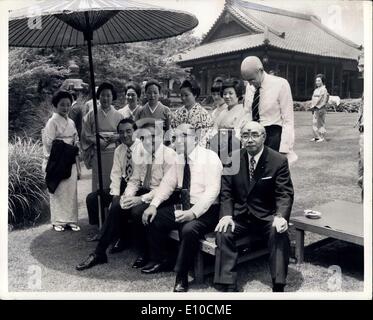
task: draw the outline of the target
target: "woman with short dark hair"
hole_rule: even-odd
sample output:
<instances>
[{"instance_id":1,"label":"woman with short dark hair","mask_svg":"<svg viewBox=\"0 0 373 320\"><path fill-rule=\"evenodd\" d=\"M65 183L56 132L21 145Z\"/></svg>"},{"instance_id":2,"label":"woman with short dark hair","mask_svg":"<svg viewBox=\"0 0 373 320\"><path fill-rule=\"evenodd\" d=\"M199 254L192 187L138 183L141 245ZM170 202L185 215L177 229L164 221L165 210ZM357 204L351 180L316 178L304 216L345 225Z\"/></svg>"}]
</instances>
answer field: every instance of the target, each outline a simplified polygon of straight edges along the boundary
<instances>
[{"instance_id":1,"label":"woman with short dark hair","mask_svg":"<svg viewBox=\"0 0 373 320\"><path fill-rule=\"evenodd\" d=\"M315 85L316 87L312 95L311 108L313 115L312 127L314 136L311 141L319 142L323 142L325 139L326 130L325 129L325 119L327 111L326 107L328 102L329 96L328 92L325 86L325 77L322 73L315 76Z\"/></svg>"},{"instance_id":2,"label":"woman with short dark hair","mask_svg":"<svg viewBox=\"0 0 373 320\"><path fill-rule=\"evenodd\" d=\"M52 97L53 110L53 114L47 122L45 127L42 131L42 137L44 158L43 163L43 171L46 171L47 165L51 155L52 147L54 141L61 140L66 144L79 147L79 140L77 131L74 122L68 116L73 99L70 93L66 91L59 91ZM50 199L51 223L55 231L64 231L67 226L74 231L81 230L77 224L78 220L77 191L77 170L75 162L71 167L71 173L70 177L59 181L55 190L49 193ZM57 178L52 176L52 179Z\"/></svg>"},{"instance_id":3,"label":"woman with short dark hair","mask_svg":"<svg viewBox=\"0 0 373 320\"><path fill-rule=\"evenodd\" d=\"M101 154L102 170L103 188L109 188L110 182L110 174L113 162L114 151L118 140L118 135L116 132L118 124L123 117L112 105L112 101L117 98L117 93L114 87L111 83L104 82L98 87L96 95L100 102L100 104L97 108L97 118L99 127ZM82 147L85 164L88 169L92 168L92 191L96 191L98 188L98 171L97 162L96 139L96 133L94 115L93 110L90 110L84 118L82 132Z\"/></svg>"},{"instance_id":4,"label":"woman with short dark hair","mask_svg":"<svg viewBox=\"0 0 373 320\"><path fill-rule=\"evenodd\" d=\"M213 125L212 119L208 111L199 104L196 100L199 96L201 91L199 84L194 80L184 80L181 85L180 88L181 99L184 105L180 108L175 111L172 117L172 127L177 128L181 124L186 123L192 125L194 129L199 131L199 144L206 147L209 139L209 132Z\"/></svg>"},{"instance_id":5,"label":"woman with short dark hair","mask_svg":"<svg viewBox=\"0 0 373 320\"><path fill-rule=\"evenodd\" d=\"M123 116L125 118L130 118L134 120L140 108L139 103L138 103L140 99L141 95L141 89L140 85L135 82L130 82L125 86L125 90L126 100L127 104L122 108L118 110Z\"/></svg>"},{"instance_id":6,"label":"woman with short dark hair","mask_svg":"<svg viewBox=\"0 0 373 320\"><path fill-rule=\"evenodd\" d=\"M244 109L242 104L238 102L242 99L244 91L244 85L242 80L234 79L228 79L222 82L221 94L227 106L225 110L221 112L219 116L215 122L215 129L233 129L237 131L241 126L242 123L245 119L246 113Z\"/></svg>"}]
</instances>

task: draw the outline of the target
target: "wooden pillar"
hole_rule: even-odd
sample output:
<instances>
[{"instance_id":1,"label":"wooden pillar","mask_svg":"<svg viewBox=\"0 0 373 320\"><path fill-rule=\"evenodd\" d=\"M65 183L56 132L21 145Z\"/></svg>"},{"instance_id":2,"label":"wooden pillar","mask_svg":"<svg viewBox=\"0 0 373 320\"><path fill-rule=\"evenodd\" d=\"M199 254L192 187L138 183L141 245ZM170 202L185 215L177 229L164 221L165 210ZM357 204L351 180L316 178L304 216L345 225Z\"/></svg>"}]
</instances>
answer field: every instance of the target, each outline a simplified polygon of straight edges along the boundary
<instances>
[{"instance_id":1,"label":"wooden pillar","mask_svg":"<svg viewBox=\"0 0 373 320\"><path fill-rule=\"evenodd\" d=\"M331 89L331 95L334 95L334 85L335 81L334 83L335 71L335 65L333 65L332 70L332 78L331 82L332 80L331 84L332 88Z\"/></svg>"},{"instance_id":2,"label":"wooden pillar","mask_svg":"<svg viewBox=\"0 0 373 320\"><path fill-rule=\"evenodd\" d=\"M295 97L298 97L298 65L295 65Z\"/></svg>"},{"instance_id":3,"label":"wooden pillar","mask_svg":"<svg viewBox=\"0 0 373 320\"><path fill-rule=\"evenodd\" d=\"M341 64L340 68L339 83L339 95L342 99L343 85L343 67Z\"/></svg>"},{"instance_id":4,"label":"wooden pillar","mask_svg":"<svg viewBox=\"0 0 373 320\"><path fill-rule=\"evenodd\" d=\"M308 71L308 67L306 64L305 69L305 79L304 94L306 98L307 96L307 87Z\"/></svg>"},{"instance_id":5,"label":"wooden pillar","mask_svg":"<svg viewBox=\"0 0 373 320\"><path fill-rule=\"evenodd\" d=\"M207 69L207 78L206 89L205 93L206 95L210 94L210 89L212 84L212 80L211 69Z\"/></svg>"},{"instance_id":6,"label":"wooden pillar","mask_svg":"<svg viewBox=\"0 0 373 320\"><path fill-rule=\"evenodd\" d=\"M289 73L289 63L286 63L286 78L290 84Z\"/></svg>"},{"instance_id":7,"label":"wooden pillar","mask_svg":"<svg viewBox=\"0 0 373 320\"><path fill-rule=\"evenodd\" d=\"M347 73L347 78L346 82L347 80L346 89L346 94L347 98L351 98L350 87L350 72Z\"/></svg>"}]
</instances>

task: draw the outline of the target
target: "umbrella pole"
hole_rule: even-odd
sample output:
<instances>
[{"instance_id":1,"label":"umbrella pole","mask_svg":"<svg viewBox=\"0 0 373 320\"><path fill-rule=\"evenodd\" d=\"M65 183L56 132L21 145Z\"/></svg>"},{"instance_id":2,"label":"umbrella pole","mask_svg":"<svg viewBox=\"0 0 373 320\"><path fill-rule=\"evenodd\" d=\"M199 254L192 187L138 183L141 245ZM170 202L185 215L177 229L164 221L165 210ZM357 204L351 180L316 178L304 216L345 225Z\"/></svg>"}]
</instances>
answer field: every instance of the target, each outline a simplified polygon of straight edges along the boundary
<instances>
[{"instance_id":1,"label":"umbrella pole","mask_svg":"<svg viewBox=\"0 0 373 320\"><path fill-rule=\"evenodd\" d=\"M102 227L102 218L104 211L104 207L102 199L103 199L103 188L102 173L101 152L99 132L98 128L97 109L97 102L95 88L95 82L93 65L92 50L92 42L93 34L94 33L90 32L85 33L85 37L87 41L88 47L89 66L90 72L90 78L92 94L93 104L94 118L96 134L97 161L98 167L99 190L98 195L98 203L99 223L99 227L100 231Z\"/></svg>"}]
</instances>

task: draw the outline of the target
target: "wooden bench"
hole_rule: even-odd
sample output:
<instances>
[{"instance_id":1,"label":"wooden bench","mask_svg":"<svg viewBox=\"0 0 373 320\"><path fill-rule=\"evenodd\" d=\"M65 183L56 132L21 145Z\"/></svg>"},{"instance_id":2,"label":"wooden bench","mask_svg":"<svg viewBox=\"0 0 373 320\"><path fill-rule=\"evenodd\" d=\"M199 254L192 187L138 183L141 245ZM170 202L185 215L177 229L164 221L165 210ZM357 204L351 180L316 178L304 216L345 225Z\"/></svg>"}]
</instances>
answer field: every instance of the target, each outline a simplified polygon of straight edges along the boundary
<instances>
[{"instance_id":1,"label":"wooden bench","mask_svg":"<svg viewBox=\"0 0 373 320\"><path fill-rule=\"evenodd\" d=\"M194 277L195 283L200 284L204 282L204 276L210 274L214 272L214 266L205 266L205 255L215 256L216 252L215 233L213 232L208 234L207 234L203 240L200 240L200 249L197 254L195 258L194 267ZM240 254L239 253L238 263L245 262L262 256L268 254L268 250L266 244L263 244L263 239L254 237L243 237L237 241L237 246L239 250ZM176 241L180 241L179 234L178 230L172 230L169 235L170 238Z\"/></svg>"}]
</instances>

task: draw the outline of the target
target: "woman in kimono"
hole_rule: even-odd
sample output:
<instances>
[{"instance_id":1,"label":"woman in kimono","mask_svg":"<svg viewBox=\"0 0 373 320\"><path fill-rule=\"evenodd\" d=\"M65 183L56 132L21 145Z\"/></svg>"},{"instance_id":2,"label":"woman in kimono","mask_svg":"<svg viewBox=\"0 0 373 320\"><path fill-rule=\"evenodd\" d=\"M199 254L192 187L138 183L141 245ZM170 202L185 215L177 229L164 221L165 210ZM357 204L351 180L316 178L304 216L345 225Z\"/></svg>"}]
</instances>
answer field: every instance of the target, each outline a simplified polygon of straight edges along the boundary
<instances>
[{"instance_id":1,"label":"woman in kimono","mask_svg":"<svg viewBox=\"0 0 373 320\"><path fill-rule=\"evenodd\" d=\"M217 152L223 164L227 161L229 162L228 155L234 150L240 148L240 128L244 121L248 119L248 116L242 105L238 102L242 97L244 89L244 85L241 80L233 79L228 79L222 82L221 94L227 107L218 115L214 122L214 133L216 133L210 144L211 149Z\"/></svg>"},{"instance_id":2,"label":"woman in kimono","mask_svg":"<svg viewBox=\"0 0 373 320\"><path fill-rule=\"evenodd\" d=\"M212 119L208 111L199 104L196 100L200 96L201 89L198 83L194 80L184 80L180 87L180 91L181 99L184 105L180 108L175 111L172 117L171 125L173 129L177 128L179 125L184 123L192 125L198 134L199 140L199 145L207 148L209 140L213 123Z\"/></svg>"},{"instance_id":3,"label":"woman in kimono","mask_svg":"<svg viewBox=\"0 0 373 320\"><path fill-rule=\"evenodd\" d=\"M53 96L52 101L54 108L52 117L48 120L42 134L44 159L43 164L43 171L45 171L52 147L53 140L62 140L67 144L73 145L79 147L79 140L77 131L74 122L68 116L73 100L71 94L66 91L59 91ZM77 225L78 217L77 194L77 171L76 164L73 164L71 170L71 176L59 182L58 186L54 193L50 193L50 201L51 221L54 231L64 231L67 226L74 231L79 231L81 228Z\"/></svg>"},{"instance_id":4,"label":"woman in kimono","mask_svg":"<svg viewBox=\"0 0 373 320\"><path fill-rule=\"evenodd\" d=\"M117 125L123 117L112 105L112 101L117 98L117 94L112 84L104 82L98 87L96 95L101 105L97 107L98 130L100 135L100 139L102 171L103 188L106 189L110 187L110 174L112 167L115 147L119 137L117 133ZM84 158L85 164L88 169L92 168L92 192L93 192L99 189L98 182L98 167L97 162L96 135L94 116L94 112L92 109L84 118L82 132L82 149L84 153Z\"/></svg>"}]
</instances>

